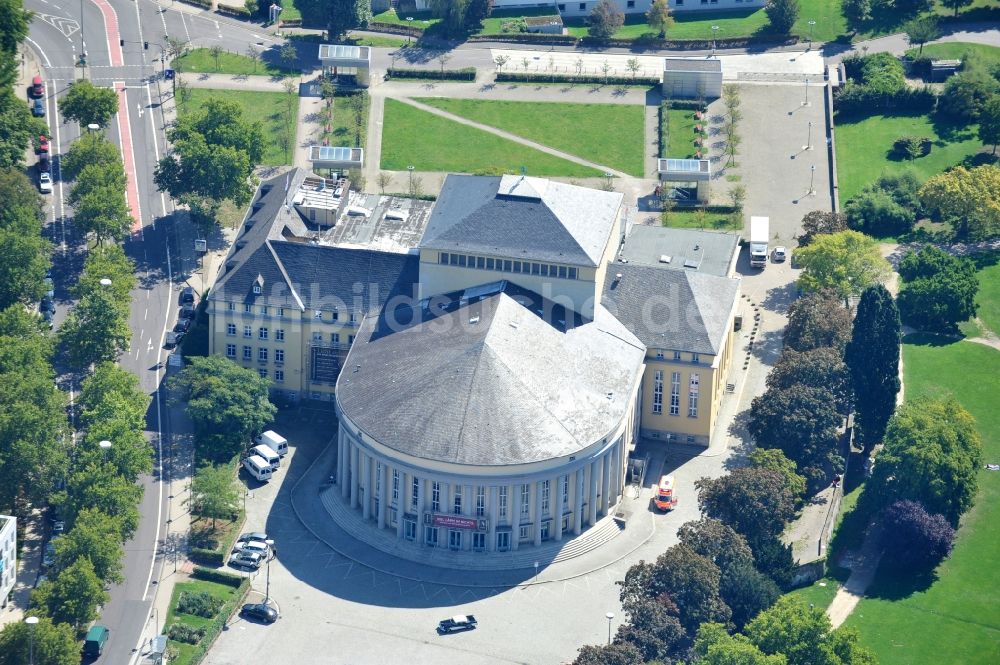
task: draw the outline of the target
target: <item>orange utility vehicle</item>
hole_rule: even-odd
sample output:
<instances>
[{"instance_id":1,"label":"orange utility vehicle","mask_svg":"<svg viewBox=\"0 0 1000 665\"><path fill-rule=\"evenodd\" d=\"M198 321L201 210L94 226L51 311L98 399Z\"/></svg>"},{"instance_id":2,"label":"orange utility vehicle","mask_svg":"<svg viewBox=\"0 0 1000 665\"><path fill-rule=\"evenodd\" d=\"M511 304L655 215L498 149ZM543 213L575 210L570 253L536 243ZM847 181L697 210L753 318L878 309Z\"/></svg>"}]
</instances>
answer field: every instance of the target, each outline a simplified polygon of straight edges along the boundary
<instances>
[{"instance_id":1,"label":"orange utility vehicle","mask_svg":"<svg viewBox=\"0 0 1000 665\"><path fill-rule=\"evenodd\" d=\"M674 489L674 477L671 475L663 475L657 487L654 501L656 506L659 510L666 511L674 509L677 505L677 500Z\"/></svg>"}]
</instances>

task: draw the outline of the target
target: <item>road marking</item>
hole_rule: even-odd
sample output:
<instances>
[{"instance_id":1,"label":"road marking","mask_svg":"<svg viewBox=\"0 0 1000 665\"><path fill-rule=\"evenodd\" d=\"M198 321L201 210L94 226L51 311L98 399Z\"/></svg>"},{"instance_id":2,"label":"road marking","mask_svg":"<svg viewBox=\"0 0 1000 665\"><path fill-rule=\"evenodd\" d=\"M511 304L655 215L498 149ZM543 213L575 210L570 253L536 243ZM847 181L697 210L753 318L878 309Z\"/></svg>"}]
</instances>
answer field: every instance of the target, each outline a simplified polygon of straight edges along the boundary
<instances>
[{"instance_id":1,"label":"road marking","mask_svg":"<svg viewBox=\"0 0 1000 665\"><path fill-rule=\"evenodd\" d=\"M187 42L191 43L191 37L189 31L184 12L179 12L181 16L182 22L185 32Z\"/></svg>"},{"instance_id":2,"label":"road marking","mask_svg":"<svg viewBox=\"0 0 1000 665\"><path fill-rule=\"evenodd\" d=\"M66 234L64 186L63 180L61 176L61 159L57 160L56 155L61 153L60 125L59 118L58 100L55 92L56 80L49 81L53 87L53 110L52 125L55 131L55 142L53 147L55 151L51 156L52 168L57 177L59 193L59 209L60 225L62 233L62 249L64 258L68 251L68 244L66 238Z\"/></svg>"},{"instance_id":3,"label":"road marking","mask_svg":"<svg viewBox=\"0 0 1000 665\"><path fill-rule=\"evenodd\" d=\"M75 33L79 31L80 27L79 23L75 20L70 18L42 13L36 13L35 16L57 29L68 39Z\"/></svg>"},{"instance_id":4,"label":"road marking","mask_svg":"<svg viewBox=\"0 0 1000 665\"><path fill-rule=\"evenodd\" d=\"M44 61L46 68L51 68L52 65L43 49L32 39L29 37L24 38L33 45L35 49L42 57Z\"/></svg>"},{"instance_id":5,"label":"road marking","mask_svg":"<svg viewBox=\"0 0 1000 665\"><path fill-rule=\"evenodd\" d=\"M124 82L114 82L115 91L119 91L119 108L117 116L117 122L122 150L122 157L127 177L126 198L133 218L132 235L139 234L139 239L143 240L141 209L139 197L137 177L135 166L131 128L126 91Z\"/></svg>"},{"instance_id":6,"label":"road marking","mask_svg":"<svg viewBox=\"0 0 1000 665\"><path fill-rule=\"evenodd\" d=\"M112 66L120 66L124 64L123 54L119 40L120 38L117 14L112 6L105 0L92 0L98 7L101 11L105 27L105 38L108 49L110 62Z\"/></svg>"},{"instance_id":7,"label":"road marking","mask_svg":"<svg viewBox=\"0 0 1000 665\"><path fill-rule=\"evenodd\" d=\"M154 119L153 106L149 84L147 82L146 86L147 100L151 111L149 117L150 126L152 131L154 150L154 156L157 163L160 161L160 153L158 147L159 142ZM161 210L161 214L165 217L167 213L166 201L164 193L160 191ZM155 218L153 221L153 227L155 230ZM162 95L161 102L162 104Z\"/></svg>"}]
</instances>

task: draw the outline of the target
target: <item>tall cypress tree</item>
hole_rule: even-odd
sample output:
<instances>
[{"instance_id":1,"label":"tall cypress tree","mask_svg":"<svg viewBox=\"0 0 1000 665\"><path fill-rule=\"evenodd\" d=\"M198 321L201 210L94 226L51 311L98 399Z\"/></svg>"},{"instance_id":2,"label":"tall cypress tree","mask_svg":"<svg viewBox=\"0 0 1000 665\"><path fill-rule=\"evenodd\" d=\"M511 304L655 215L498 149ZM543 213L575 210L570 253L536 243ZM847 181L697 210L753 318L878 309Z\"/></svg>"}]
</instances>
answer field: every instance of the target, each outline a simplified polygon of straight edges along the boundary
<instances>
[{"instance_id":1,"label":"tall cypress tree","mask_svg":"<svg viewBox=\"0 0 1000 665\"><path fill-rule=\"evenodd\" d=\"M854 322L852 337L845 350L845 362L850 368L855 395L855 408L857 429L866 454L883 438L888 421L895 409L897 395L900 388L899 370L901 326L899 312L892 296L881 284L866 288L862 295Z\"/></svg>"}]
</instances>

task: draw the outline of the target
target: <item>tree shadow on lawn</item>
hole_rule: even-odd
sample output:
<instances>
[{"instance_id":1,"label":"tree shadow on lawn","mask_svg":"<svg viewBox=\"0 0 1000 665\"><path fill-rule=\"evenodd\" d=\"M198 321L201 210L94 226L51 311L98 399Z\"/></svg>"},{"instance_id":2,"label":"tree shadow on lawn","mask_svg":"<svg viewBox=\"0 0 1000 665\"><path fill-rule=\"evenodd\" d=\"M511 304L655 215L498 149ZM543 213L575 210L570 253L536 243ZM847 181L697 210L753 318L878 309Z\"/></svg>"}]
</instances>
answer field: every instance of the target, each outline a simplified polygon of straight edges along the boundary
<instances>
[{"instance_id":1,"label":"tree shadow on lawn","mask_svg":"<svg viewBox=\"0 0 1000 665\"><path fill-rule=\"evenodd\" d=\"M948 143L952 143L972 139L977 137L970 124L955 119L938 112L939 113L933 113L928 116L934 130L940 140L935 142L936 147L941 147Z\"/></svg>"},{"instance_id":2,"label":"tree shadow on lawn","mask_svg":"<svg viewBox=\"0 0 1000 665\"><path fill-rule=\"evenodd\" d=\"M945 347L956 343L962 340L961 336L941 334L930 332L919 331L907 334L903 338L903 343L914 346L935 347Z\"/></svg>"},{"instance_id":3,"label":"tree shadow on lawn","mask_svg":"<svg viewBox=\"0 0 1000 665\"><path fill-rule=\"evenodd\" d=\"M890 601L896 601L904 599L916 593L927 590L939 578L935 571L915 571L907 569L900 569L884 559L880 562L874 580L865 593L865 596Z\"/></svg>"}]
</instances>

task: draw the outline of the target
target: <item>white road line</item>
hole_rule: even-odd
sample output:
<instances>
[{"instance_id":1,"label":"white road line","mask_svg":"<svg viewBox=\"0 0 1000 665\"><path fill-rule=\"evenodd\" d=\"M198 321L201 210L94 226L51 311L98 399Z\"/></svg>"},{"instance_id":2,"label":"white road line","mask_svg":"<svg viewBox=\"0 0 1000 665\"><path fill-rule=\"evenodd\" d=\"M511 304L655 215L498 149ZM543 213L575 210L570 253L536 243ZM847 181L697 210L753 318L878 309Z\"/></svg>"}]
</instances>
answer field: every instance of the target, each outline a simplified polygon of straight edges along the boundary
<instances>
[{"instance_id":1,"label":"white road line","mask_svg":"<svg viewBox=\"0 0 1000 665\"><path fill-rule=\"evenodd\" d=\"M25 37L26 41L30 42L34 47L37 52L41 55L44 61L46 69L52 66L47 56L42 48L33 40L29 37Z\"/></svg>"},{"instance_id":2,"label":"white road line","mask_svg":"<svg viewBox=\"0 0 1000 665\"><path fill-rule=\"evenodd\" d=\"M148 308L144 309L144 321L147 320L148 314Z\"/></svg>"},{"instance_id":3,"label":"white road line","mask_svg":"<svg viewBox=\"0 0 1000 665\"><path fill-rule=\"evenodd\" d=\"M181 16L182 22L185 32L187 42L191 43L191 39L188 26L186 20L184 12L179 12Z\"/></svg>"},{"instance_id":4,"label":"white road line","mask_svg":"<svg viewBox=\"0 0 1000 665\"><path fill-rule=\"evenodd\" d=\"M150 88L148 83L145 85L150 112L148 116L153 138L154 150L154 156L157 163L160 161L160 153L158 147L158 137L154 120L153 105ZM164 193L160 191L161 210L162 216L166 216L167 213ZM152 223L155 230L155 217Z\"/></svg>"},{"instance_id":5,"label":"white road line","mask_svg":"<svg viewBox=\"0 0 1000 665\"><path fill-rule=\"evenodd\" d=\"M53 105L52 126L55 130L54 135L55 142L53 147L54 151L50 160L54 162L53 169L58 182L59 196L59 211L60 225L62 233L62 250L64 258L68 251L68 245L66 237L64 183L61 174L61 156L58 162L53 158L55 154L61 154L61 139L59 115L57 96L55 89L57 81L51 79L53 93L52 98Z\"/></svg>"}]
</instances>

